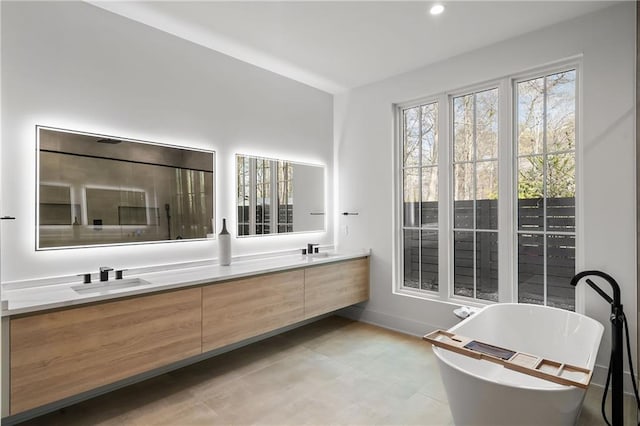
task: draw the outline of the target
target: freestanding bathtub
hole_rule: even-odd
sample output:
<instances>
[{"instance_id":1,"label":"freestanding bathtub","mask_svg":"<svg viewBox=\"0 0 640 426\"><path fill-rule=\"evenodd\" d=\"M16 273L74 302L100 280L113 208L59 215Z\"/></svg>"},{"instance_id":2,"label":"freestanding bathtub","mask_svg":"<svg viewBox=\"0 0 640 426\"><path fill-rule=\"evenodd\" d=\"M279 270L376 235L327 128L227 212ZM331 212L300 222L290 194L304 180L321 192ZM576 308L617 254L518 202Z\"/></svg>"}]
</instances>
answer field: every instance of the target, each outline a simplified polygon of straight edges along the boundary
<instances>
[{"instance_id":1,"label":"freestanding bathtub","mask_svg":"<svg viewBox=\"0 0 640 426\"><path fill-rule=\"evenodd\" d=\"M574 425L580 412L586 391L578 387L560 385L510 370L491 362L471 358L433 346L437 358L455 425L510 425ZM494 304L487 307L448 330L457 334L505 348L536 355L566 363L593 369L604 327L598 322L581 314L554 308L527 304Z\"/></svg>"}]
</instances>

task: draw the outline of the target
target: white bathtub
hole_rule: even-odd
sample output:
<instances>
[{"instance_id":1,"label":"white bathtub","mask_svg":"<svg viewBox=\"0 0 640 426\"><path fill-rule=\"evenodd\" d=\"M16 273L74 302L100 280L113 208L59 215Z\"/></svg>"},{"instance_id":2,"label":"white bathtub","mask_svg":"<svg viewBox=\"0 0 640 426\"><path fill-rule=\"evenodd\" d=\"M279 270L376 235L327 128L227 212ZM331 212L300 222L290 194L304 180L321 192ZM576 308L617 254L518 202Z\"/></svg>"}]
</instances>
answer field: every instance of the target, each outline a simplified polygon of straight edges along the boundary
<instances>
[{"instance_id":1,"label":"white bathtub","mask_svg":"<svg viewBox=\"0 0 640 426\"><path fill-rule=\"evenodd\" d=\"M464 356L433 346L438 361L442 378L454 420L457 425L575 425L586 391L576 387L561 385L509 370L497 364ZM563 310L530 304L494 304L486 307L449 330L457 334L502 347L536 355L562 362L593 369L604 327L598 322L586 316Z\"/></svg>"}]
</instances>

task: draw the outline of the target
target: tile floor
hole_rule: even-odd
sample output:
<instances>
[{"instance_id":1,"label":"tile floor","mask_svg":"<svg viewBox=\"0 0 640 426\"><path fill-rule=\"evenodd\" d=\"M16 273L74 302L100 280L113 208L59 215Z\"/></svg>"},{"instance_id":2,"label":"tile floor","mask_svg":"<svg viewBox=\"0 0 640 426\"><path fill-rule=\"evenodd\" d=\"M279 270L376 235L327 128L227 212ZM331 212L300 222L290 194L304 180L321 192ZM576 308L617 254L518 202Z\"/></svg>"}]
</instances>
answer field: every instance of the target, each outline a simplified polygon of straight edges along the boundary
<instances>
[{"instance_id":1,"label":"tile floor","mask_svg":"<svg viewBox=\"0 0 640 426\"><path fill-rule=\"evenodd\" d=\"M418 338L334 316L222 355L29 421L24 425L176 425L253 424L276 425L372 425L449 425L453 423L434 357L429 346ZM599 388L591 388L588 393L579 425L601 425ZM627 424L634 424L635 413L627 401Z\"/></svg>"}]
</instances>

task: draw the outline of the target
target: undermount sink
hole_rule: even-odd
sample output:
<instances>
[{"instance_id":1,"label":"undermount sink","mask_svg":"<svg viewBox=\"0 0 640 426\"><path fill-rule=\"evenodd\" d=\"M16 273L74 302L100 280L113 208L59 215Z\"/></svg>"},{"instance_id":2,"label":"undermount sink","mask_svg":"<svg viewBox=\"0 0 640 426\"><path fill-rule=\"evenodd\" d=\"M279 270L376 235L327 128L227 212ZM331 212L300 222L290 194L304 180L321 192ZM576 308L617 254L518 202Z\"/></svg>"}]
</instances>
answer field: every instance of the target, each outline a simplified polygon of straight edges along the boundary
<instances>
[{"instance_id":1,"label":"undermount sink","mask_svg":"<svg viewBox=\"0 0 640 426\"><path fill-rule=\"evenodd\" d=\"M320 252L318 253L317 253L302 255L303 259L306 259L310 261L314 259L325 259L331 257L333 257L339 255L336 253L324 252Z\"/></svg>"},{"instance_id":2,"label":"undermount sink","mask_svg":"<svg viewBox=\"0 0 640 426\"><path fill-rule=\"evenodd\" d=\"M76 293L83 294L89 294L93 293L102 294L107 294L113 291L133 287L150 284L146 281L139 278L131 278L129 279L116 280L110 281L98 282L90 284L82 284L71 286L71 287Z\"/></svg>"}]
</instances>

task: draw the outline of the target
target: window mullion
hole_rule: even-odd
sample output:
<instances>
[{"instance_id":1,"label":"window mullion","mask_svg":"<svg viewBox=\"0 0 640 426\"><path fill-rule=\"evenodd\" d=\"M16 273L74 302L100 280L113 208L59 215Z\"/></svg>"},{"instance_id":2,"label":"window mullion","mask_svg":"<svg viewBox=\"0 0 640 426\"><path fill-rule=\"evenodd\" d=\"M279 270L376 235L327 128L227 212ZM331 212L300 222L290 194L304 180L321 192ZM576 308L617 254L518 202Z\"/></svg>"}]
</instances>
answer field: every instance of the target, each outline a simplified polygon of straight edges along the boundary
<instances>
[{"instance_id":1,"label":"window mullion","mask_svg":"<svg viewBox=\"0 0 640 426\"><path fill-rule=\"evenodd\" d=\"M452 175L449 165L450 158L449 158L452 145L451 138L451 133L449 123L451 115L450 111L449 98L445 93L439 97L438 104L438 209L438 242L439 246L438 253L439 258L438 273L440 278L439 283L439 295L444 299L448 299L453 293L453 289L451 269L453 263L452 250L452 233L450 230L452 226L450 214L450 203L451 195L450 191Z\"/></svg>"},{"instance_id":2,"label":"window mullion","mask_svg":"<svg viewBox=\"0 0 640 426\"><path fill-rule=\"evenodd\" d=\"M404 288L405 264L405 243L404 202L404 172L405 168L404 157L404 147L406 143L406 121L404 109L399 108L397 112L397 120L402 123L398 128L398 132L397 137L400 142L396 148L397 159L396 164L400 163L398 181L396 185L396 190L399 191L395 201L399 204L396 210L397 221L399 225L396 229L399 234L396 240L398 253L396 258L397 264L395 289L399 290Z\"/></svg>"},{"instance_id":3,"label":"window mullion","mask_svg":"<svg viewBox=\"0 0 640 426\"><path fill-rule=\"evenodd\" d=\"M472 191L473 197L473 228L472 235L473 244L472 248L473 258L473 299L477 298L477 279L478 281L477 272L477 236L476 232L477 228L477 97L475 93L471 96L473 96L472 130L473 149L472 166L472 183L473 187Z\"/></svg>"},{"instance_id":4,"label":"window mullion","mask_svg":"<svg viewBox=\"0 0 640 426\"><path fill-rule=\"evenodd\" d=\"M547 75L543 79L543 143L543 219L542 228L544 232L543 237L543 304L547 306L547 285L548 279L547 275L548 267L547 227L547 209L548 187L548 166L547 143Z\"/></svg>"},{"instance_id":5,"label":"window mullion","mask_svg":"<svg viewBox=\"0 0 640 426\"><path fill-rule=\"evenodd\" d=\"M513 283L518 281L514 274L514 261L518 257L514 255L514 239L517 243L517 232L509 232L515 228L514 219L513 198L517 196L516 184L517 174L513 172L516 161L513 154L514 127L511 118L517 117L513 100L513 90L509 79L504 79L499 86L498 139L498 278L498 302L515 302Z\"/></svg>"},{"instance_id":6,"label":"window mullion","mask_svg":"<svg viewBox=\"0 0 640 426\"><path fill-rule=\"evenodd\" d=\"M418 124L419 128L418 137L418 150L419 154L418 171L419 172L418 179L419 190L418 223L420 229L422 228L423 207L424 199L422 178L423 180L423 148L422 144L423 138L423 128L422 123L423 119L422 112L422 105L418 109ZM418 262L418 288L422 289L422 233L421 229L418 233Z\"/></svg>"}]
</instances>

